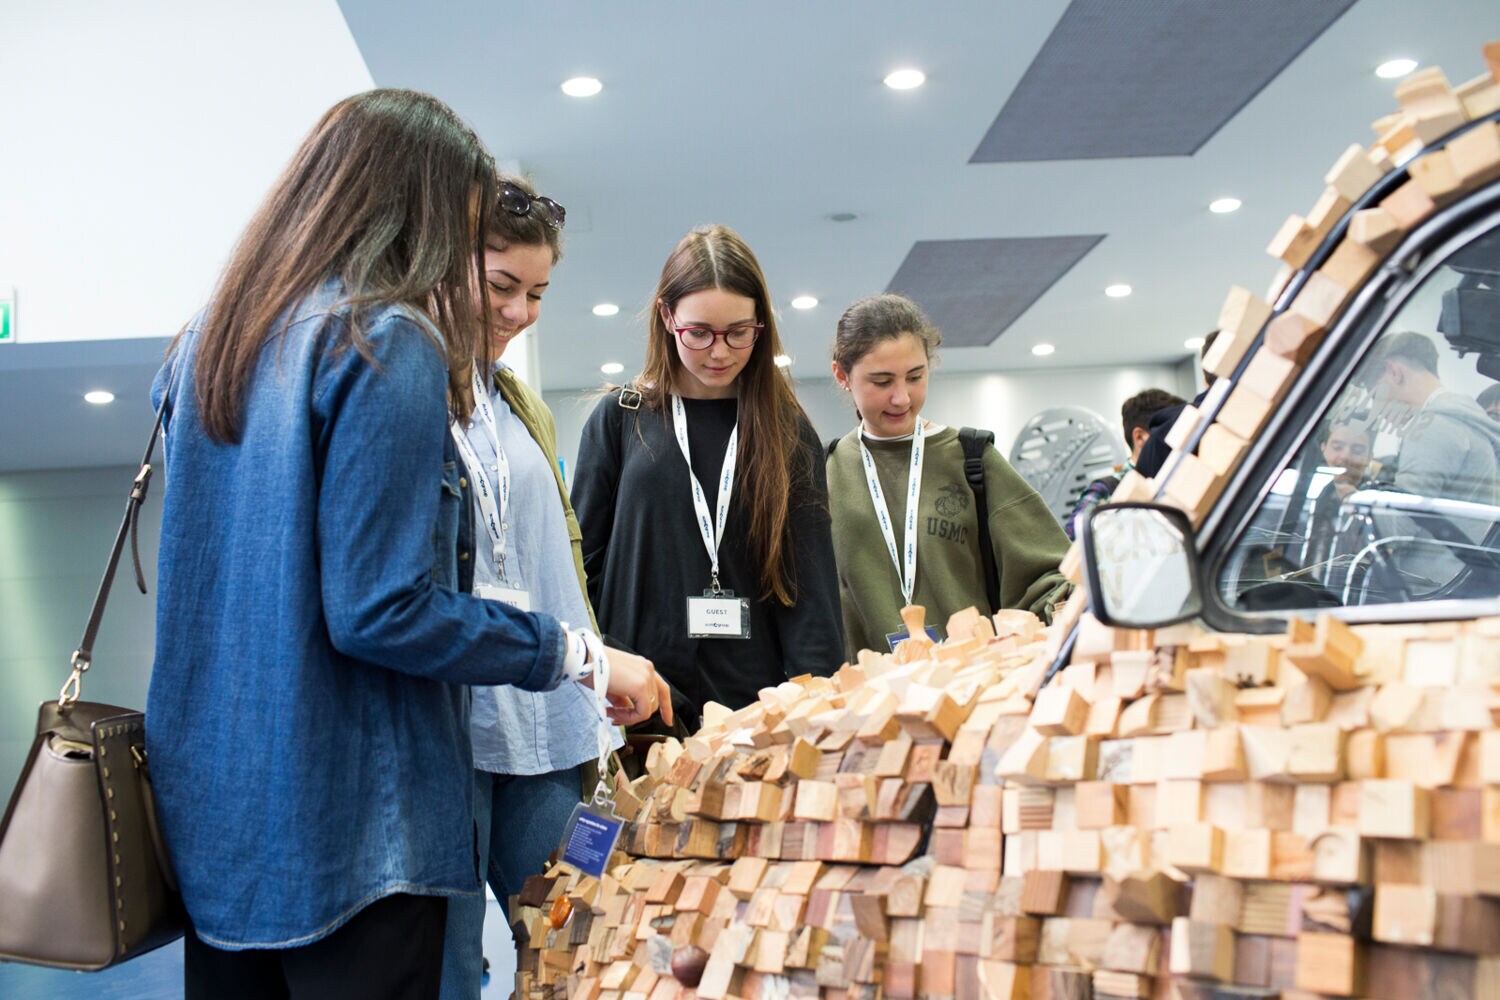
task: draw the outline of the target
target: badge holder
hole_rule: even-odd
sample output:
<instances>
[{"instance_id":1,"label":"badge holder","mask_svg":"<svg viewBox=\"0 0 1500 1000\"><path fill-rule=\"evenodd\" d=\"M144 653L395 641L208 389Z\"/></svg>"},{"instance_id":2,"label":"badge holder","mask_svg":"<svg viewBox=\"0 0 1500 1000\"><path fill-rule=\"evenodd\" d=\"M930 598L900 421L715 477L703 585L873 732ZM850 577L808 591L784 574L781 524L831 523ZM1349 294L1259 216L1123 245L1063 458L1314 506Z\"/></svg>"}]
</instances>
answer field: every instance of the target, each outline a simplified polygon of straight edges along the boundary
<instances>
[{"instance_id":1,"label":"badge holder","mask_svg":"<svg viewBox=\"0 0 1500 1000\"><path fill-rule=\"evenodd\" d=\"M903 642L907 641L910 637L908 631L902 630L885 635L892 652ZM936 629L932 626L925 626L924 631L934 644L938 643L940 639Z\"/></svg>"},{"instance_id":2,"label":"badge holder","mask_svg":"<svg viewBox=\"0 0 1500 1000\"><path fill-rule=\"evenodd\" d=\"M560 847L560 860L577 870L595 878L602 877L626 822L615 813L606 782L608 771L610 742L609 737L610 725L606 710L606 697L609 678L609 664L603 646L596 637L590 636L588 641L594 658L595 701L598 713L598 734L599 740L598 781L590 800L576 804L564 829Z\"/></svg>"},{"instance_id":3,"label":"badge holder","mask_svg":"<svg viewBox=\"0 0 1500 1000\"><path fill-rule=\"evenodd\" d=\"M715 573L710 589L706 589L700 597L686 597L688 636L692 638L712 638L749 639L751 635L749 603L747 599L736 597L733 591L721 588Z\"/></svg>"}]
</instances>

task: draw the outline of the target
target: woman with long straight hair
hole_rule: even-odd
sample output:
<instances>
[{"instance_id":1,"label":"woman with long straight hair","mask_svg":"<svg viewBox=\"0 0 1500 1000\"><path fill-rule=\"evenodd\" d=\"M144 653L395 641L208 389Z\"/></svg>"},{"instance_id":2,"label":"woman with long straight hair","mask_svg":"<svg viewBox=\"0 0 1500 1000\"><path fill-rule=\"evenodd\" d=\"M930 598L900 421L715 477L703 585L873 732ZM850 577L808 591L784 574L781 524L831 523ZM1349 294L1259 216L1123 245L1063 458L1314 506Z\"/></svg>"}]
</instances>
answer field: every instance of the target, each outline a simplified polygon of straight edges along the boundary
<instances>
[{"instance_id":1,"label":"woman with long straight hair","mask_svg":"<svg viewBox=\"0 0 1500 1000\"><path fill-rule=\"evenodd\" d=\"M592 633L469 594L457 537L467 488L448 424L473 410L468 373L493 356L478 286L486 218L495 199L494 163L472 131L438 100L411 91L377 90L343 100L326 114L302 144L243 234L207 308L178 336L154 387L164 412L166 470L155 659L148 698L148 747L162 823L192 927L184 946L186 997L436 997L447 897L477 894L467 684L511 684L535 691L578 682L607 690L617 722L644 718L661 696L649 663L620 653L606 658Z\"/></svg>"},{"instance_id":2,"label":"woman with long straight hair","mask_svg":"<svg viewBox=\"0 0 1500 1000\"><path fill-rule=\"evenodd\" d=\"M708 700L736 709L756 700L759 689L802 674L830 675L843 661L825 479L819 440L775 358L782 350L766 281L753 252L735 232L721 225L688 232L666 260L649 310L646 368L630 385L612 390L599 401L582 434L572 496L583 533L583 554L592 598L605 639L650 657L671 685L677 714L691 730Z\"/></svg>"}]
</instances>

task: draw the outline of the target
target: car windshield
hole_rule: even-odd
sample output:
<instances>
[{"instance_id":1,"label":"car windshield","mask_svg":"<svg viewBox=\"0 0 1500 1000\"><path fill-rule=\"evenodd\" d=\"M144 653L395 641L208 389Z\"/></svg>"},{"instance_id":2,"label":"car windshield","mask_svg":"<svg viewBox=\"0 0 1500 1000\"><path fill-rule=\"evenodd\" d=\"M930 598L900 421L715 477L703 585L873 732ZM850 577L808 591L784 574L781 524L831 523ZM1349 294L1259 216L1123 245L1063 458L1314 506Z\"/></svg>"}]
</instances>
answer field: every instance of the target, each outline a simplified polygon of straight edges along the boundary
<instances>
[{"instance_id":1,"label":"car windshield","mask_svg":"<svg viewBox=\"0 0 1500 1000\"><path fill-rule=\"evenodd\" d=\"M1492 230L1454 253L1419 286L1372 343L1357 368L1318 417L1318 426L1286 460L1218 572L1220 593L1227 605L1246 611L1380 604L1491 597L1500 592L1500 273L1500 230Z\"/></svg>"}]
</instances>

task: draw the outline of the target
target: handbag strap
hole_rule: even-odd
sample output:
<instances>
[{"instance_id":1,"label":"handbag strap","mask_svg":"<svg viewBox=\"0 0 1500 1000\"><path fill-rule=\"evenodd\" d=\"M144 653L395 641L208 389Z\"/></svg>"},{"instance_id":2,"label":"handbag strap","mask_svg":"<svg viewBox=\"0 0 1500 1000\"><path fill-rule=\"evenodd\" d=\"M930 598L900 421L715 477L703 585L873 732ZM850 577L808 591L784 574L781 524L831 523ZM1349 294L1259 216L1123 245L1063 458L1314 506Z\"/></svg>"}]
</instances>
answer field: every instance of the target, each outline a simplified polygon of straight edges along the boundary
<instances>
[{"instance_id":1,"label":"handbag strap","mask_svg":"<svg viewBox=\"0 0 1500 1000\"><path fill-rule=\"evenodd\" d=\"M142 594L148 593L138 550L138 524L140 509L145 500L153 471L151 462L162 427L164 415L175 380L176 364L175 359L140 467L133 481L127 500L125 512L118 531L81 640L71 657L71 672L59 695L58 708L65 713L80 697L82 676L91 666L94 645L117 567L127 539L130 541L137 586Z\"/></svg>"}]
</instances>

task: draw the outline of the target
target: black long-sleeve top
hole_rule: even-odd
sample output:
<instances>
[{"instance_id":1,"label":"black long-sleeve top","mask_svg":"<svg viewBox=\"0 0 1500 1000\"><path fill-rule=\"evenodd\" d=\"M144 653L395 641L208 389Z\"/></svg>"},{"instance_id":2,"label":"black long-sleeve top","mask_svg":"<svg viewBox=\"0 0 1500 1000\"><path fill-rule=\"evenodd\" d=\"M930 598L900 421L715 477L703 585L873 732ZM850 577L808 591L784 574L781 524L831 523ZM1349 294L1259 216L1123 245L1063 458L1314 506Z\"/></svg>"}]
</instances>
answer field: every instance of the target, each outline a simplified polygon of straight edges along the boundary
<instances>
[{"instance_id":1,"label":"black long-sleeve top","mask_svg":"<svg viewBox=\"0 0 1500 1000\"><path fill-rule=\"evenodd\" d=\"M670 412L621 407L618 390L602 398L583 430L570 498L580 523L588 589L601 629L609 641L650 658L674 689L676 709L694 729L702 705L710 699L735 709L754 702L760 689L802 674L830 675L844 662L841 617L821 445L810 423L800 420L801 454L794 456L791 498L788 513L788 558L796 590L793 606L761 598L760 574L747 549L748 512L745 491L754 488L754 473L740 465L719 553L721 586L749 600L751 637L746 639L688 637L686 597L701 595L710 585L711 566L695 516L688 470L673 431ZM737 400L685 400L692 462L712 514L725 450L737 416Z\"/></svg>"}]
</instances>

